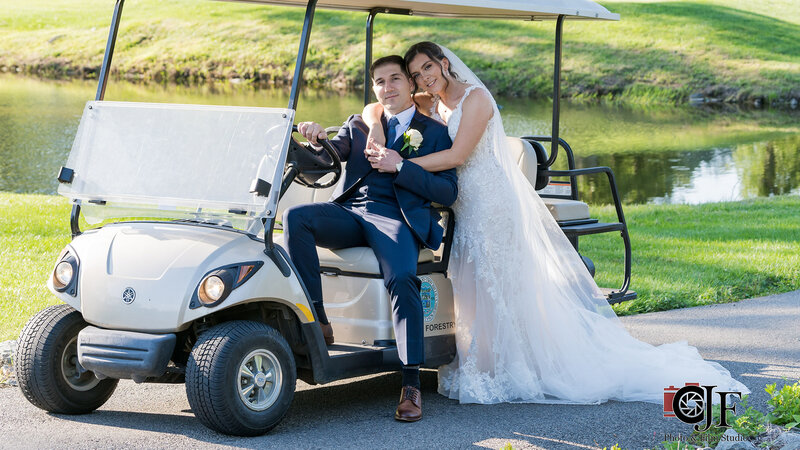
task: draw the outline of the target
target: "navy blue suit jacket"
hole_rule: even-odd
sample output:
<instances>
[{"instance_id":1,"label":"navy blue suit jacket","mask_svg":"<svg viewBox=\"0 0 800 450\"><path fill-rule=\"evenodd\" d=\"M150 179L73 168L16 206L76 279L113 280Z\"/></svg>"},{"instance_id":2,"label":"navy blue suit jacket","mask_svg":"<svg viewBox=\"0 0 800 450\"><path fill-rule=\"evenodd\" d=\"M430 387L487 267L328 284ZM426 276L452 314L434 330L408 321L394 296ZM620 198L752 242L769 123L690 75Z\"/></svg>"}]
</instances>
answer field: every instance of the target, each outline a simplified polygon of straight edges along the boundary
<instances>
[{"instance_id":1,"label":"navy blue suit jacket","mask_svg":"<svg viewBox=\"0 0 800 450\"><path fill-rule=\"evenodd\" d=\"M432 201L449 207L456 199L458 190L456 170L452 169L440 172L430 173L411 161L405 161L401 171L395 175L393 185L397 200L405 221L421 244L433 249L438 248L442 241L443 229L439 224L440 216L432 207ZM349 117L335 137L330 140L342 160L347 162L342 181L337 186L332 198L334 202L343 202L355 191L363 178L373 169L364 154L369 129L362 119L360 113ZM416 129L422 134L423 140L418 150L410 155L408 149L400 153L405 157L411 156L415 157L450 148L452 144L446 126L416 111L408 129ZM399 151L405 144L401 135L391 148Z\"/></svg>"}]
</instances>

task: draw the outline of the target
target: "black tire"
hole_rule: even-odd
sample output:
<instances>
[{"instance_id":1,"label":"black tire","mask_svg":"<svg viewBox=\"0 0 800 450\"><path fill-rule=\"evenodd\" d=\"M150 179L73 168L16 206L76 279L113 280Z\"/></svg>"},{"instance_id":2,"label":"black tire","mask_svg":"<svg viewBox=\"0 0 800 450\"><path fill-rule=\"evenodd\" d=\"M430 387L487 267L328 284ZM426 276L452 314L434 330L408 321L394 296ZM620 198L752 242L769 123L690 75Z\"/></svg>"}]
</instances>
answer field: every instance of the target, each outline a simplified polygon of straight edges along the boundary
<instances>
[{"instance_id":1,"label":"black tire","mask_svg":"<svg viewBox=\"0 0 800 450\"><path fill-rule=\"evenodd\" d=\"M189 403L196 417L206 426L221 433L240 436L257 436L268 432L282 420L293 400L296 381L296 367L293 355L288 344L281 334L273 328L262 323L247 321L231 321L216 326L203 333L194 347L187 363L186 372L186 390ZM260 357L262 369L268 364L273 370L262 373L259 368L261 387L254 383L250 394L269 391L261 404L256 397L248 401L247 394L242 393L243 386L247 386L248 377L242 377L242 365L256 357ZM271 383L263 380L273 379ZM264 408L258 411L255 407Z\"/></svg>"},{"instance_id":2,"label":"black tire","mask_svg":"<svg viewBox=\"0 0 800 450\"><path fill-rule=\"evenodd\" d=\"M92 372L80 372L72 369L77 369L77 337L79 332L87 326L80 313L68 305L63 304L46 308L32 317L25 326L19 339L15 363L16 376L20 387L25 396L33 405L50 412L64 414L83 414L91 412L103 405L113 393L118 383L116 379L98 380Z\"/></svg>"}]
</instances>

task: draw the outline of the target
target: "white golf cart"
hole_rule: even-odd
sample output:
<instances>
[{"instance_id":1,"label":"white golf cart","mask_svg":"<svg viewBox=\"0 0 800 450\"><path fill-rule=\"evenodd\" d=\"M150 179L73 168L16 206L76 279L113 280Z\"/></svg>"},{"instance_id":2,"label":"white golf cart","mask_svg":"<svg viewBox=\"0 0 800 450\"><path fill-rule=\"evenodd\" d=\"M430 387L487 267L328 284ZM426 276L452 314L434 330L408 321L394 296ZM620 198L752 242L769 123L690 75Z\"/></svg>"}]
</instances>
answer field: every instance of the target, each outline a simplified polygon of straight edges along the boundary
<instances>
[{"instance_id":1,"label":"white golf cart","mask_svg":"<svg viewBox=\"0 0 800 450\"><path fill-rule=\"evenodd\" d=\"M282 210L294 204L327 200L343 168L329 144L320 156L293 139L293 120L317 1L263 1L307 8L289 103L287 109L109 102L103 99L124 0L117 0L95 100L87 102L67 165L61 168L59 193L73 200L71 223L73 239L59 257L47 286L64 304L42 310L29 321L20 337L16 364L20 388L31 403L50 412L70 414L88 413L100 407L112 394L120 378L144 382L185 383L189 402L200 422L220 432L238 435L261 435L278 424L293 400L296 378L315 384L400 368L392 327L391 306L372 249L319 250L327 312L336 332L337 344L327 348L305 289L283 247L278 222ZM557 136L561 29L564 18L617 20L618 16L589 0L488 0L406 1L330 0L319 6L367 12L367 67L371 61L372 19L379 13L558 21L553 136L509 138L509 150L517 154L520 167L538 188L546 187L550 176L570 177L571 192L548 199L553 213L576 245L579 235L610 231L621 231L626 250L626 273L622 289L610 293L610 302L629 299L630 252L627 230L611 177L620 222L603 224L589 217L587 205L577 200L576 175L611 171L606 168L574 170L570 147ZM426 367L436 367L452 360L455 354L453 295L446 273L455 217L448 208L440 208L446 227L444 243L438 251L422 250L418 266L424 306ZM541 142L558 142L568 153L570 171L549 171L559 146L548 154ZM81 215L90 224L104 224L81 232L79 226ZM365 81L365 102L369 101L369 80Z\"/></svg>"}]
</instances>

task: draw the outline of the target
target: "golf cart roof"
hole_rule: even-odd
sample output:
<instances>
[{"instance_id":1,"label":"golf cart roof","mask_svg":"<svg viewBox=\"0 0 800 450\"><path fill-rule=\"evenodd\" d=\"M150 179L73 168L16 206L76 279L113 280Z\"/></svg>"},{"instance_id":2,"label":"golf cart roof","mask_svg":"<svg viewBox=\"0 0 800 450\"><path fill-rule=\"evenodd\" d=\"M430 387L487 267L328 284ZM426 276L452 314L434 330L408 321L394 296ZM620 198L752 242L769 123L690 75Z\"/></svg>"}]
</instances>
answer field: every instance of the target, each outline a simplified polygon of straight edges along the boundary
<instances>
[{"instance_id":1,"label":"golf cart roof","mask_svg":"<svg viewBox=\"0 0 800 450\"><path fill-rule=\"evenodd\" d=\"M532 20L552 20L563 14L569 19L619 20L619 14L612 13L602 6L590 0L435 0L319 0L317 6L322 8L348 10L369 12L374 9L407 10L413 15L420 16L478 18L498 18ZM225 0L232 1L306 7L308 2L303 0Z\"/></svg>"}]
</instances>

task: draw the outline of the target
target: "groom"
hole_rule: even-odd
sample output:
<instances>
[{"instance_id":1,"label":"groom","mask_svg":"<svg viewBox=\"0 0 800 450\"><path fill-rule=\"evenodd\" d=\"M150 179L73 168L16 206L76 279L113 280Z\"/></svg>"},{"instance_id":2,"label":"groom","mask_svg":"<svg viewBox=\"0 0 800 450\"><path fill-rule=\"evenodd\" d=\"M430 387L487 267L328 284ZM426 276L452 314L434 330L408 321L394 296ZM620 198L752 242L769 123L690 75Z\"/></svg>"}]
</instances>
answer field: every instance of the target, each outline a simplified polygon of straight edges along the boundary
<instances>
[{"instance_id":1,"label":"groom","mask_svg":"<svg viewBox=\"0 0 800 450\"><path fill-rule=\"evenodd\" d=\"M337 135L330 142L347 165L331 202L301 205L290 208L284 213L284 238L289 254L306 286L317 313L327 344L333 344L333 331L323 308L320 267L316 246L333 249L368 245L373 249L392 302L393 323L399 357L403 363L401 399L394 416L397 420L411 422L421 419L421 399L419 375L419 365L424 362L423 333L423 314L420 293L420 281L415 274L420 246L437 249L442 241L443 230L438 223L440 216L431 206L431 201L450 206L457 197L457 177L454 169L431 174L409 160L399 162L392 173L377 171L367 159L364 152L367 142L368 128L359 115L353 115L344 124ZM383 124L388 146L405 156L423 155L451 147L451 142L445 126L417 112L411 95L414 85L406 70L402 56L393 55L377 59L369 69L374 92L385 113ZM318 123L302 122L297 129L314 145L327 134Z\"/></svg>"}]
</instances>

